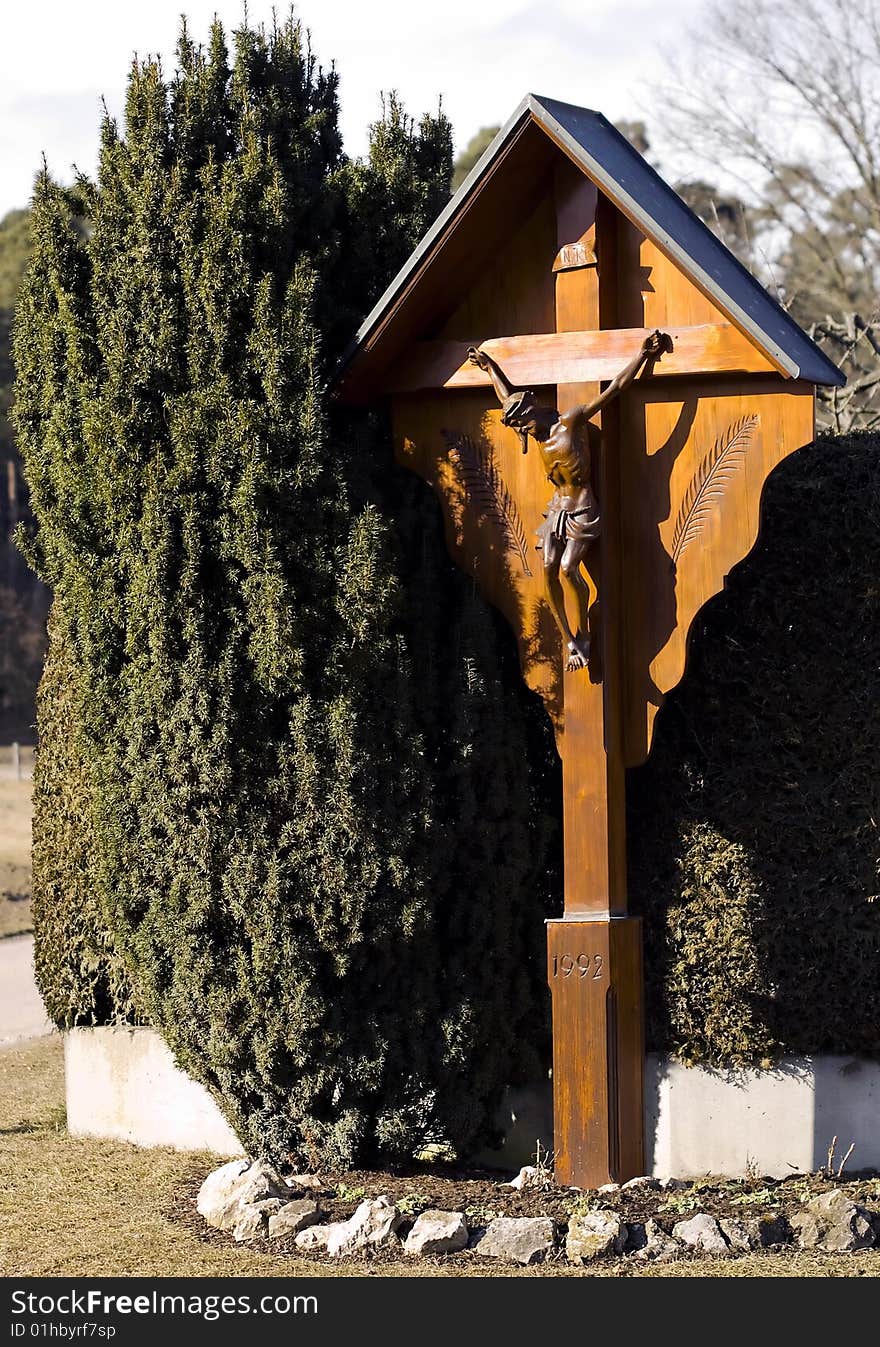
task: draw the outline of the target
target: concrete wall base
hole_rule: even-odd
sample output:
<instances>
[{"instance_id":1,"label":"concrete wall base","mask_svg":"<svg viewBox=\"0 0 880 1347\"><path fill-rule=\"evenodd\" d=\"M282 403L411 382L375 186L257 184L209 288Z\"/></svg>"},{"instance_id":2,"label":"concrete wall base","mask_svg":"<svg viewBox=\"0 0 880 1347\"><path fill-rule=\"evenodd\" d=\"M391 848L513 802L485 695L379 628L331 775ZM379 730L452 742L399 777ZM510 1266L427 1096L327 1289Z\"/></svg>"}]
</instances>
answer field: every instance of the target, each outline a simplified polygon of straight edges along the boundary
<instances>
[{"instance_id":1,"label":"concrete wall base","mask_svg":"<svg viewBox=\"0 0 880 1347\"><path fill-rule=\"evenodd\" d=\"M784 1058L772 1072L751 1069L723 1072L685 1066L668 1058L649 1055L646 1066L646 1173L659 1177L696 1178L708 1174L742 1178L751 1170L774 1177L814 1171L825 1164L834 1137L838 1164L853 1143L848 1170L880 1169L880 1061L833 1055ZM552 1090L550 1082L508 1092L498 1124L507 1132L502 1149L482 1152L480 1163L512 1169L534 1161L538 1141L543 1150L552 1151Z\"/></svg>"},{"instance_id":2,"label":"concrete wall base","mask_svg":"<svg viewBox=\"0 0 880 1347\"><path fill-rule=\"evenodd\" d=\"M836 1135L838 1160L855 1144L847 1169L880 1169L880 1061L838 1056L786 1058L772 1071L713 1072L650 1055L646 1075L647 1172L660 1177L696 1178L709 1173L742 1178L751 1168L774 1178L817 1169L826 1162L828 1149ZM163 1038L153 1030L141 1028L75 1029L64 1035L68 1126L73 1135L114 1138L146 1146L167 1146L231 1156L242 1155L242 1148L208 1093L177 1068ZM512 1171L533 1160L538 1140L544 1150L552 1151L552 1100L549 1080L534 1087L509 1091L499 1123L507 1133L503 1148L476 1157L480 1163Z\"/></svg>"},{"instance_id":3,"label":"concrete wall base","mask_svg":"<svg viewBox=\"0 0 880 1347\"><path fill-rule=\"evenodd\" d=\"M649 1170L659 1177L691 1178L710 1173L742 1178L750 1169L774 1177L814 1171L826 1163L832 1140L837 1137L836 1154L838 1164L853 1143L848 1170L880 1169L880 1062L844 1056L785 1057L772 1072L752 1069L718 1073L668 1060L649 1057L646 1098L646 1135L654 1140Z\"/></svg>"},{"instance_id":4,"label":"concrete wall base","mask_svg":"<svg viewBox=\"0 0 880 1347\"><path fill-rule=\"evenodd\" d=\"M181 1150L209 1151L228 1158L243 1155L242 1147L206 1089L178 1068L162 1036L152 1029L123 1027L76 1028L64 1034L67 1125L71 1135L117 1139L148 1147L166 1146Z\"/></svg>"}]
</instances>

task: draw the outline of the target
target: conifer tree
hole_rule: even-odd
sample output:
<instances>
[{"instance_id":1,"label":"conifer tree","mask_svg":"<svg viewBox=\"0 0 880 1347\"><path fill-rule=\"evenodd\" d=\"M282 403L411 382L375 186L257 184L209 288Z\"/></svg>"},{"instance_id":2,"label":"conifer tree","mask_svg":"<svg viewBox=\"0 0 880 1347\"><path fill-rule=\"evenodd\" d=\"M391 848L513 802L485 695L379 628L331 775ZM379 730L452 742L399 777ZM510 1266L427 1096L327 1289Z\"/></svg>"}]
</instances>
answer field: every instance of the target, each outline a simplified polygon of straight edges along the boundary
<instances>
[{"instance_id":1,"label":"conifer tree","mask_svg":"<svg viewBox=\"0 0 880 1347\"><path fill-rule=\"evenodd\" d=\"M41 693L38 801L38 961L45 998L60 1025L134 1015L161 1029L181 1065L210 1089L250 1152L340 1166L407 1153L434 1137L466 1150L488 1134L500 1089L541 1052L547 1015L537 993L548 827L529 750L546 750L545 727L519 687L509 640L445 555L437 508L421 484L394 469L382 426L328 411L327 383L356 308L374 301L449 189L450 131L443 116L412 125L392 98L363 165L345 160L338 133L335 75L320 70L293 18L269 32L242 27L230 59L219 23L204 51L183 31L173 80L151 60L132 67L123 130L105 118L98 181L66 194L43 173L34 200L34 253L16 323L17 423L37 524L30 557L55 594L55 653ZM83 774L74 809L48 827L54 784L72 771ZM94 903L72 913L86 885Z\"/></svg>"}]
</instances>

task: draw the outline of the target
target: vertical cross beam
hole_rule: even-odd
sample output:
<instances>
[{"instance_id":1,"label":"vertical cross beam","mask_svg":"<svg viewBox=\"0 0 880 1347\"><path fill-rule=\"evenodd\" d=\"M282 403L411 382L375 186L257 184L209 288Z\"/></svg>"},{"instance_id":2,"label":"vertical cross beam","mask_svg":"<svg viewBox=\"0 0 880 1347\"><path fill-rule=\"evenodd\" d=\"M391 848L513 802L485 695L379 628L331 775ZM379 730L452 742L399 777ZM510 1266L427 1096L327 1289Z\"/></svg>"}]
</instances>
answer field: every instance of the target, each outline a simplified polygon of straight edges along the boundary
<instances>
[{"instance_id":1,"label":"vertical cross beam","mask_svg":"<svg viewBox=\"0 0 880 1347\"><path fill-rule=\"evenodd\" d=\"M643 1170L643 1057L641 936L639 920L626 917L625 792L621 734L620 485L616 409L613 404L602 413L602 448L592 470L604 527L587 563L594 600L590 608L593 649L590 671L564 672L563 783L564 845L564 918L548 923L548 975L553 1001L554 1148L559 1181L589 1187L634 1176ZM613 325L616 263L613 211L606 211L595 187L570 165L561 162L556 178L558 248L581 242L585 249L569 251L571 257L595 254L598 265L565 267L556 272L556 331L594 330ZM563 412L598 395L598 384L565 384L557 386L557 406Z\"/></svg>"}]
</instances>

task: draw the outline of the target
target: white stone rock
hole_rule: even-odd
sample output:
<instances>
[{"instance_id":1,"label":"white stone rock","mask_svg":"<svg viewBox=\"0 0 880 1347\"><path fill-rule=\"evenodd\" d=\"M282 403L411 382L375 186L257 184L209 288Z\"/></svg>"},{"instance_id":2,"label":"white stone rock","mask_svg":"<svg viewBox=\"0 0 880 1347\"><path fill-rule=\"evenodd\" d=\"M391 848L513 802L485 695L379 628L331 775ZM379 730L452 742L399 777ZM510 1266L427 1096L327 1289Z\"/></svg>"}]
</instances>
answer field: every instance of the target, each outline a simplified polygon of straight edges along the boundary
<instances>
[{"instance_id":1,"label":"white stone rock","mask_svg":"<svg viewBox=\"0 0 880 1347\"><path fill-rule=\"evenodd\" d=\"M542 1262L554 1248L556 1235L555 1222L550 1218L520 1218L498 1217L491 1221L484 1234L479 1238L474 1247L480 1255L510 1260L525 1265Z\"/></svg>"},{"instance_id":2,"label":"white stone rock","mask_svg":"<svg viewBox=\"0 0 880 1347\"><path fill-rule=\"evenodd\" d=\"M295 1235L306 1228L317 1223L320 1218L320 1210L317 1203L311 1199L299 1199L282 1204L276 1212L269 1217L268 1232L270 1238Z\"/></svg>"},{"instance_id":3,"label":"white stone rock","mask_svg":"<svg viewBox=\"0 0 880 1347\"><path fill-rule=\"evenodd\" d=\"M615 1211L608 1209L600 1209L572 1216L569 1223L565 1247L566 1255L570 1261L581 1264L593 1261L608 1254L621 1252L627 1240L628 1228Z\"/></svg>"},{"instance_id":4,"label":"white stone rock","mask_svg":"<svg viewBox=\"0 0 880 1347\"><path fill-rule=\"evenodd\" d=\"M608 1183L600 1186L597 1191L600 1195L609 1196L617 1194L620 1190L620 1185L616 1183Z\"/></svg>"},{"instance_id":5,"label":"white stone rock","mask_svg":"<svg viewBox=\"0 0 880 1347\"><path fill-rule=\"evenodd\" d=\"M210 1225L219 1225L217 1214L224 1211L233 1202L237 1203L237 1198L233 1198L236 1189L240 1184L242 1176L252 1163L246 1158L231 1160L210 1173L205 1179L200 1188L197 1200L197 1210Z\"/></svg>"},{"instance_id":6,"label":"white stone rock","mask_svg":"<svg viewBox=\"0 0 880 1347\"><path fill-rule=\"evenodd\" d=\"M453 1252L464 1248L468 1240L468 1227L463 1213L432 1209L421 1212L404 1243L405 1253L412 1255L423 1255Z\"/></svg>"},{"instance_id":7,"label":"white stone rock","mask_svg":"<svg viewBox=\"0 0 880 1347\"><path fill-rule=\"evenodd\" d=\"M293 1174L284 1177L284 1181L288 1188L301 1192L314 1191L323 1191L324 1183L320 1176L313 1174Z\"/></svg>"},{"instance_id":8,"label":"white stone rock","mask_svg":"<svg viewBox=\"0 0 880 1347\"><path fill-rule=\"evenodd\" d=\"M289 1191L274 1168L260 1161L250 1162L245 1159L231 1161L209 1174L200 1189L197 1201L197 1210L211 1226L222 1229L234 1229L247 1205L269 1198L289 1198Z\"/></svg>"},{"instance_id":9,"label":"white stone rock","mask_svg":"<svg viewBox=\"0 0 880 1347\"><path fill-rule=\"evenodd\" d=\"M553 1186L554 1180L550 1171L545 1168L529 1165L522 1167L517 1175L507 1186L519 1190L543 1190Z\"/></svg>"},{"instance_id":10,"label":"white stone rock","mask_svg":"<svg viewBox=\"0 0 880 1347\"><path fill-rule=\"evenodd\" d=\"M289 1191L286 1185L274 1167L262 1161L256 1161L242 1174L238 1191L240 1202L245 1203L259 1201L267 1197L289 1199Z\"/></svg>"},{"instance_id":11,"label":"white stone rock","mask_svg":"<svg viewBox=\"0 0 880 1347\"><path fill-rule=\"evenodd\" d=\"M729 1253L729 1247L715 1218L707 1213L700 1213L687 1220L677 1223L673 1228L673 1236L689 1247L709 1253Z\"/></svg>"},{"instance_id":12,"label":"white stone rock","mask_svg":"<svg viewBox=\"0 0 880 1347\"><path fill-rule=\"evenodd\" d=\"M265 1233L266 1227L266 1218L256 1207L245 1207L240 1214L232 1232L236 1243L256 1238Z\"/></svg>"},{"instance_id":13,"label":"white stone rock","mask_svg":"<svg viewBox=\"0 0 880 1347\"><path fill-rule=\"evenodd\" d=\"M327 1248L328 1254L335 1257L367 1252L383 1246L399 1246L400 1242L396 1232L403 1216L385 1195L372 1200L362 1201L349 1221L337 1223L328 1239Z\"/></svg>"},{"instance_id":14,"label":"white stone rock","mask_svg":"<svg viewBox=\"0 0 880 1347\"><path fill-rule=\"evenodd\" d=\"M637 1176L625 1182L621 1185L621 1191L631 1191L639 1189L646 1190L659 1190L661 1185L659 1180L650 1176Z\"/></svg>"},{"instance_id":15,"label":"white stone rock","mask_svg":"<svg viewBox=\"0 0 880 1347\"><path fill-rule=\"evenodd\" d=\"M264 1236L267 1232L267 1222L283 1205L282 1200L275 1198L269 1198L240 1206L239 1218L233 1228L233 1238L238 1242Z\"/></svg>"},{"instance_id":16,"label":"white stone rock","mask_svg":"<svg viewBox=\"0 0 880 1347\"><path fill-rule=\"evenodd\" d=\"M751 1248L751 1241L748 1230L741 1222L731 1219L720 1219L719 1224L720 1228L729 1243L731 1249L738 1252L748 1252Z\"/></svg>"},{"instance_id":17,"label":"white stone rock","mask_svg":"<svg viewBox=\"0 0 880 1347\"><path fill-rule=\"evenodd\" d=\"M294 1243L297 1248L307 1250L326 1250L329 1238L336 1229L345 1223L338 1222L311 1226L303 1230L296 1235Z\"/></svg>"},{"instance_id":18,"label":"white stone rock","mask_svg":"<svg viewBox=\"0 0 880 1347\"><path fill-rule=\"evenodd\" d=\"M867 1210L858 1206L840 1189L835 1189L811 1199L803 1210L790 1218L790 1224L796 1235L801 1248L818 1248L827 1252L849 1252L859 1249L873 1247L876 1241L872 1222Z\"/></svg>"}]
</instances>

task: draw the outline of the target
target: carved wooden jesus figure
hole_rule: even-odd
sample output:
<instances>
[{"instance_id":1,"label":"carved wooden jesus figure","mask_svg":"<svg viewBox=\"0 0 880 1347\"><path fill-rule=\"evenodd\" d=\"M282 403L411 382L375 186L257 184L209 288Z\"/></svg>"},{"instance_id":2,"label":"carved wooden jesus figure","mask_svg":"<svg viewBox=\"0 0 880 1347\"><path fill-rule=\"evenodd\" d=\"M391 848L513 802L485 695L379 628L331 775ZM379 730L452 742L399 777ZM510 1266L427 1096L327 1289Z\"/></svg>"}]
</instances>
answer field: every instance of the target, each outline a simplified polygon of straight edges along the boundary
<instances>
[{"instance_id":1,"label":"carved wooden jesus figure","mask_svg":"<svg viewBox=\"0 0 880 1347\"><path fill-rule=\"evenodd\" d=\"M485 351L468 348L469 361L488 372L503 408L502 422L520 433L525 454L529 435L537 442L548 479L556 487L537 537L542 552L546 591L549 605L566 644L568 671L587 667L590 650L587 616L589 589L579 567L593 541L600 533L601 519L590 478L591 454L601 432L589 419L632 383L643 367L659 359L664 351L672 348L670 338L657 329L644 340L637 355L615 377L596 399L562 414L554 407L540 405L532 390L513 390L498 364ZM573 633L566 612L560 572L571 588L578 604L579 628Z\"/></svg>"}]
</instances>

